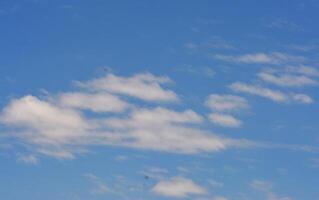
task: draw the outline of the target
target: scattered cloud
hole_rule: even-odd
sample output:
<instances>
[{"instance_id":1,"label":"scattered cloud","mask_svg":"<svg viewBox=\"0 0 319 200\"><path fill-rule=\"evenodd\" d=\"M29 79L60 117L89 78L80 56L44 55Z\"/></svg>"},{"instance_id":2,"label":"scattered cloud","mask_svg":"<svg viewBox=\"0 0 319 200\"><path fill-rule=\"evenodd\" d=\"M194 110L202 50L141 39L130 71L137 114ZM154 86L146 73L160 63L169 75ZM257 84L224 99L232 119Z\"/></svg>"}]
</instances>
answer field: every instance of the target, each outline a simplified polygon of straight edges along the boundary
<instances>
[{"instance_id":1,"label":"scattered cloud","mask_svg":"<svg viewBox=\"0 0 319 200\"><path fill-rule=\"evenodd\" d=\"M75 158L76 154L83 154L90 150L90 146L115 146L172 153L193 154L222 151L231 148L268 147L272 145L247 140L222 136L201 127L205 119L200 115L191 109L179 110L157 106L142 107L138 104L124 101L112 91L99 90L85 91L81 87L79 91L61 93L57 95L46 94L45 99L30 95L12 99L2 110L0 116L0 123L6 127L6 132L1 134L6 137L18 139L33 156L44 155L62 159L70 159ZM229 95L211 95L205 104L220 112L213 113L209 116L210 120L219 125L229 127L238 127L243 123L231 115L222 112L238 110L247 107L246 101L241 97ZM279 92L274 92L269 89L238 83L230 85L233 90L244 92L266 97L281 102L289 100L304 103L311 103L313 99L303 94L287 94ZM152 80L167 82L168 78L160 78L150 74L137 74L131 77L121 77L121 91L131 90L131 85L127 85L127 80L136 80L142 89L155 87ZM95 79L88 82L84 85L96 85ZM86 112L88 110L100 113L97 115ZM121 95L131 96L131 93L123 93ZM149 81L140 83L140 79ZM148 97L144 101L151 101Z\"/></svg>"},{"instance_id":2,"label":"scattered cloud","mask_svg":"<svg viewBox=\"0 0 319 200\"><path fill-rule=\"evenodd\" d=\"M81 91L62 93L58 95L53 95L47 94L45 99L29 95L19 98L12 99L3 109L0 116L0 122L7 127L8 131L5 136L19 139L22 143L27 144L27 148L33 153L55 157L61 159L73 159L75 155L87 152L90 146L118 146L157 151L176 153L191 154L205 152L214 152L224 150L233 147L241 148L254 146L254 142L243 139L235 139L219 136L210 131L204 130L198 127L204 120L202 116L191 110L178 111L161 107L157 107L143 108L137 105L129 106L129 103L124 102L112 92L108 93L105 91L92 91L88 93ZM127 91L126 87L130 89L132 85L127 85L127 80L133 80L139 82L146 79L150 81L137 84L135 86L139 85L142 89L155 87L152 80L162 81L166 82L168 78L159 78L149 74L137 74L132 77L124 78L119 78L126 83L121 85L121 91ZM89 114L84 110L90 110L96 112L102 112L104 115L93 115ZM96 85L95 81L89 81L87 85ZM148 101L151 99L147 98L144 100ZM96 81L100 84L100 80ZM132 96L129 92L128 96Z\"/></svg>"},{"instance_id":3,"label":"scattered cloud","mask_svg":"<svg viewBox=\"0 0 319 200\"><path fill-rule=\"evenodd\" d=\"M240 127L242 124L242 122L231 115L227 114L226 114L213 113L209 115L209 117L210 121L217 125L225 127L231 127L235 128L236 127Z\"/></svg>"},{"instance_id":4,"label":"scattered cloud","mask_svg":"<svg viewBox=\"0 0 319 200\"><path fill-rule=\"evenodd\" d=\"M301 56L296 56L282 53L278 52L275 52L271 53L257 53L251 54L235 55L231 55L217 54L213 55L213 58L224 61L229 62L239 63L250 64L277 64L292 63L305 61L305 58Z\"/></svg>"},{"instance_id":5,"label":"scattered cloud","mask_svg":"<svg viewBox=\"0 0 319 200\"><path fill-rule=\"evenodd\" d=\"M162 196L172 197L179 198L186 198L190 196L191 195L203 195L207 193L207 190L203 187L194 183L192 180L186 178L180 177L174 177L169 180L165 180L161 181L154 186L152 190L155 193Z\"/></svg>"},{"instance_id":6,"label":"scattered cloud","mask_svg":"<svg viewBox=\"0 0 319 200\"><path fill-rule=\"evenodd\" d=\"M257 85L247 84L239 82L235 82L229 86L233 91L246 93L266 98L276 102L286 103L293 102L304 104L309 104L313 102L312 98L305 94L300 94L290 93L288 94L280 91L267 88Z\"/></svg>"}]
</instances>

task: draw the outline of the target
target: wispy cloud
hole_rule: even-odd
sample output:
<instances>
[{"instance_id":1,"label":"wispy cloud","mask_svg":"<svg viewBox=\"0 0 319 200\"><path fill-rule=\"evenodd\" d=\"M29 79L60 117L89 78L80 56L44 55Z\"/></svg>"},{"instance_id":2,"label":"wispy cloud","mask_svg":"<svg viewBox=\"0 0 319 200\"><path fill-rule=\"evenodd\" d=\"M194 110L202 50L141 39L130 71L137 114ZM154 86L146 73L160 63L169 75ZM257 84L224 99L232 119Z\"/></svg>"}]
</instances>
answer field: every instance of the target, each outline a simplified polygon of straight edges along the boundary
<instances>
[{"instance_id":1,"label":"wispy cloud","mask_svg":"<svg viewBox=\"0 0 319 200\"><path fill-rule=\"evenodd\" d=\"M295 75L287 74L279 75L275 75L271 73L267 72L262 72L258 74L258 77L262 79L262 80L279 86L286 87L299 87L306 86L317 85L318 83L317 81L306 76L302 75Z\"/></svg>"},{"instance_id":2,"label":"wispy cloud","mask_svg":"<svg viewBox=\"0 0 319 200\"><path fill-rule=\"evenodd\" d=\"M94 184L94 188L90 190L90 193L93 195L100 195L105 194L109 192L110 192L110 190L108 186L102 181L100 177L98 177L95 175L91 173L86 173L88 174L84 174L83 176L88 179L88 180Z\"/></svg>"},{"instance_id":3,"label":"wispy cloud","mask_svg":"<svg viewBox=\"0 0 319 200\"><path fill-rule=\"evenodd\" d=\"M25 155L19 154L17 160L19 162L31 165L35 165L39 163L37 162L39 162L37 157L34 155Z\"/></svg>"},{"instance_id":4,"label":"wispy cloud","mask_svg":"<svg viewBox=\"0 0 319 200\"><path fill-rule=\"evenodd\" d=\"M253 180L250 185L253 189L263 192L266 196L266 199L269 200L292 200L292 198L290 197L280 197L272 191L273 187L273 184L270 183L262 180L256 180L258 179L254 180Z\"/></svg>"},{"instance_id":5,"label":"wispy cloud","mask_svg":"<svg viewBox=\"0 0 319 200\"><path fill-rule=\"evenodd\" d=\"M288 94L280 91L267 88L257 85L241 83L242 82L235 82L229 86L233 91L246 93L266 98L276 102L280 102L285 103L294 102L304 104L309 104L313 102L312 98L305 94L301 94L291 93Z\"/></svg>"},{"instance_id":6,"label":"wispy cloud","mask_svg":"<svg viewBox=\"0 0 319 200\"><path fill-rule=\"evenodd\" d=\"M302 62L306 60L307 59L301 56L296 56L278 52L274 52L272 53L255 53L251 54L233 55L217 54L213 55L214 60L215 59L220 60L228 62L240 63L249 64L278 64Z\"/></svg>"},{"instance_id":7,"label":"wispy cloud","mask_svg":"<svg viewBox=\"0 0 319 200\"><path fill-rule=\"evenodd\" d=\"M296 24L295 22L284 19L276 19L274 20L266 26L269 28L276 29L281 29L289 31L304 31L304 28L300 25Z\"/></svg>"}]
</instances>

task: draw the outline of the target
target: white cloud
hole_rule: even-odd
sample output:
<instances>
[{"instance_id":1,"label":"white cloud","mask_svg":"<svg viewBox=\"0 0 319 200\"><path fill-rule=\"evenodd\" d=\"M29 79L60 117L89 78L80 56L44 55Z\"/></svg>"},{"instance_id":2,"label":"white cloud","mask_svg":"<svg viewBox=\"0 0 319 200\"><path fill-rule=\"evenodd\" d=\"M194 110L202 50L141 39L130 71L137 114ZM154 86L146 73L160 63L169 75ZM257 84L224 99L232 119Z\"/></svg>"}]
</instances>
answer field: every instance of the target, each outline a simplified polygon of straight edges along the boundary
<instances>
[{"instance_id":1,"label":"white cloud","mask_svg":"<svg viewBox=\"0 0 319 200\"><path fill-rule=\"evenodd\" d=\"M211 94L208 98L205 103L205 105L212 109L214 111L220 111L218 112L225 111L236 111L248 108L249 107L247 102L245 98L239 96L231 95L225 95Z\"/></svg>"},{"instance_id":2,"label":"white cloud","mask_svg":"<svg viewBox=\"0 0 319 200\"><path fill-rule=\"evenodd\" d=\"M213 58L229 62L241 63L252 64L279 64L288 63L301 62L305 60L305 58L300 56L295 56L278 52L274 52L269 54L263 53L248 54L238 55L229 55L217 54L213 56Z\"/></svg>"},{"instance_id":3,"label":"white cloud","mask_svg":"<svg viewBox=\"0 0 319 200\"><path fill-rule=\"evenodd\" d=\"M225 127L234 127L232 128L238 127L242 125L242 122L231 115L225 114L213 113L209 115L209 117L210 121L217 125Z\"/></svg>"},{"instance_id":4,"label":"white cloud","mask_svg":"<svg viewBox=\"0 0 319 200\"><path fill-rule=\"evenodd\" d=\"M267 88L255 85L252 85L239 82L235 82L229 86L233 91L246 93L259 96L270 99L271 100L276 102L280 102L284 103L293 102L304 104L309 104L313 102L312 98L305 94L296 94L292 93L290 94L284 93L280 91Z\"/></svg>"},{"instance_id":5,"label":"white cloud","mask_svg":"<svg viewBox=\"0 0 319 200\"><path fill-rule=\"evenodd\" d=\"M38 153L39 153L59 158L73 158L73 153L68 150L67 144L75 145L73 144L85 143L85 138L89 136L89 132L94 129L93 123L83 117L81 113L67 108L62 108L49 102L37 98L33 96L26 96L19 99L12 100L2 111L0 119L1 123L13 129L7 136L16 137L29 144L34 144L37 148ZM78 150L77 148L73 147L72 151Z\"/></svg>"},{"instance_id":6,"label":"white cloud","mask_svg":"<svg viewBox=\"0 0 319 200\"><path fill-rule=\"evenodd\" d=\"M232 84L231 83L230 88L233 90L237 92L242 92L260 96L279 102L283 102L287 101L287 96L283 93L279 91L272 90L267 88L264 88L259 86L251 85L239 82L236 82Z\"/></svg>"},{"instance_id":7,"label":"white cloud","mask_svg":"<svg viewBox=\"0 0 319 200\"><path fill-rule=\"evenodd\" d=\"M220 137L208 132L191 126L195 124L199 124L203 121L202 117L193 111L189 110L179 112L159 107L151 109L137 108L130 111L128 116L124 117L98 117L100 118L85 117L82 112L66 108L32 96L28 96L12 100L4 109L1 115L1 123L13 129L7 136L19 138L23 143L32 144L36 152L42 154L59 158L67 159L74 158L74 154L79 153L84 153L88 147L93 145L116 146L121 146L149 150L191 154L191 153L210 152L218 151L233 147L243 147L252 146L251 142Z\"/></svg>"},{"instance_id":8,"label":"white cloud","mask_svg":"<svg viewBox=\"0 0 319 200\"><path fill-rule=\"evenodd\" d=\"M52 143L59 142L76 138L80 136L85 135L85 130L92 128L90 123L86 120L84 118L81 113L70 109L64 108L59 107L48 102L41 100L36 97L32 96L26 96L19 99L15 99L10 102L4 109L1 116L1 122L7 125L23 129L26 135L17 135L20 137L25 137L30 139L34 142L38 142L45 143L45 142Z\"/></svg>"},{"instance_id":9,"label":"white cloud","mask_svg":"<svg viewBox=\"0 0 319 200\"><path fill-rule=\"evenodd\" d=\"M118 97L110 94L104 93L98 93L90 94L92 93L75 92L72 92L68 93L63 93L59 95L59 103L64 106L73 108L84 109L90 110L94 112L121 112L128 108L129 104L123 101Z\"/></svg>"},{"instance_id":10,"label":"white cloud","mask_svg":"<svg viewBox=\"0 0 319 200\"><path fill-rule=\"evenodd\" d=\"M121 133L125 133L125 140L121 139L121 145L144 149L180 153L187 153L189 154L194 153L219 151L232 146L243 146L250 145L249 142L242 140L234 140L223 138L205 131L191 126L191 125L200 123L203 119L198 115L190 110L182 112L171 111L163 108L157 108L153 109L138 109L133 111L128 118L112 118L105 121L108 127L113 128L113 130L123 136Z\"/></svg>"},{"instance_id":11,"label":"white cloud","mask_svg":"<svg viewBox=\"0 0 319 200\"><path fill-rule=\"evenodd\" d=\"M299 87L318 84L318 82L306 76L300 75L294 75L286 74L278 76L275 75L271 73L266 72L262 72L258 74L258 77L262 79L262 80L279 86L288 87Z\"/></svg>"},{"instance_id":12,"label":"white cloud","mask_svg":"<svg viewBox=\"0 0 319 200\"><path fill-rule=\"evenodd\" d=\"M50 95L45 99L41 99L37 97L29 95L20 98L12 99L3 109L0 115L0 123L6 127L5 137L16 138L33 155L37 156L40 154L50 156L61 159L70 159L74 158L76 154L86 153L92 146L117 146L156 151L175 153L191 154L207 152L215 152L225 150L231 148L248 148L267 145L243 139L234 139L220 136L213 133L200 127L204 120L202 116L190 109L179 111L162 107L157 107L151 106L147 108L143 108L133 104L123 112L120 111L126 108L127 103L121 102L120 98L113 94L115 96L98 96L105 95L104 91L91 94L81 92L75 92L63 93L59 95ZM150 80L157 79L162 83L168 79L156 77L148 74L146 75L136 75L134 79ZM95 112L117 112L111 113L95 115L85 112L86 108ZM234 126L239 122L224 119L223 123ZM300 101L308 101L306 96L299 95L294 97ZM153 88L153 82L143 82L146 88ZM230 106L227 109L238 107L238 105L234 107ZM123 87L132 88L124 84Z\"/></svg>"},{"instance_id":13,"label":"white cloud","mask_svg":"<svg viewBox=\"0 0 319 200\"><path fill-rule=\"evenodd\" d=\"M173 91L165 89L161 85L172 82L169 78L165 77L154 76L153 74L147 73L143 73L141 74L137 74L131 77L123 77L117 76L113 74L108 74L104 77L91 80L87 82L76 82L81 87L88 89L92 91L107 92L118 94L126 95L138 98L146 101L165 102L174 102L178 101L178 97Z\"/></svg>"},{"instance_id":14,"label":"white cloud","mask_svg":"<svg viewBox=\"0 0 319 200\"><path fill-rule=\"evenodd\" d=\"M181 177L173 177L173 178L169 180L165 180L161 181L154 186L152 190L152 192L153 192L159 195L170 197L181 198L185 198L190 196L191 195L203 195L207 193L206 189L203 187L194 183L192 180Z\"/></svg>"}]
</instances>

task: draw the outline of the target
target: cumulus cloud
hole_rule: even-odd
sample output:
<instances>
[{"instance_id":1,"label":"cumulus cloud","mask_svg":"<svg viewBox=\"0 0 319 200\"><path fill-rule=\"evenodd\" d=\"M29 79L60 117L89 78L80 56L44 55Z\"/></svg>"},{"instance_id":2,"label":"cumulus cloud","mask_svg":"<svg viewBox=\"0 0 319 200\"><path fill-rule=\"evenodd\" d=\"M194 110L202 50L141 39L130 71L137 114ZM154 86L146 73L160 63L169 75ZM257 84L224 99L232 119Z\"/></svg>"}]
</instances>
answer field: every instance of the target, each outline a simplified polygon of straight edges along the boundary
<instances>
[{"instance_id":1,"label":"cumulus cloud","mask_svg":"<svg viewBox=\"0 0 319 200\"><path fill-rule=\"evenodd\" d=\"M278 52L275 52L271 53L258 53L250 54L236 55L232 55L216 54L212 57L218 60L222 60L222 61L238 63L253 64L277 64L290 63L301 62L305 60L305 58L300 56L295 56Z\"/></svg>"},{"instance_id":2,"label":"cumulus cloud","mask_svg":"<svg viewBox=\"0 0 319 200\"><path fill-rule=\"evenodd\" d=\"M238 127L242 125L242 122L231 115L227 114L225 114L213 113L209 115L209 117L210 121L217 125L225 127Z\"/></svg>"},{"instance_id":3,"label":"cumulus cloud","mask_svg":"<svg viewBox=\"0 0 319 200\"><path fill-rule=\"evenodd\" d=\"M300 94L290 93L288 94L280 91L267 88L256 85L242 83L240 82L235 82L229 86L233 91L246 93L266 98L276 102L280 102L284 103L293 102L304 104L309 104L313 102L312 98L305 94Z\"/></svg>"},{"instance_id":4,"label":"cumulus cloud","mask_svg":"<svg viewBox=\"0 0 319 200\"><path fill-rule=\"evenodd\" d=\"M28 95L13 99L2 109L0 116L0 123L5 126L6 130L2 135L6 137L18 139L19 143L29 150L31 155L45 155L61 159L73 159L76 155L89 151L91 146L118 146L122 147L173 153L191 154L222 151L231 148L250 148L259 146L263 147L266 145L243 139L238 139L222 136L201 127L204 119L201 115L190 109L182 110L169 109L161 106L142 107L138 105L124 102L121 98L111 92L105 95L106 91L93 91L89 93L81 90L74 92L67 92L56 95L49 95L45 98ZM219 116L219 118L213 118L217 123L231 127L239 126L240 122L230 116ZM149 80L167 81L167 78L159 78L153 75L140 74L133 76L134 81L138 77L138 79ZM238 101L235 106L230 104L214 106L222 110L238 109L244 105L239 97ZM299 101L308 102L307 96L300 95L293 97ZM142 83L142 88L153 88L153 83ZM85 112L88 110L99 113L98 115ZM122 87L132 88L124 83ZM132 77L122 78L131 81Z\"/></svg>"},{"instance_id":5,"label":"cumulus cloud","mask_svg":"<svg viewBox=\"0 0 319 200\"><path fill-rule=\"evenodd\" d=\"M169 83L172 81L166 77L155 76L149 73L143 73L141 74L137 74L131 77L125 77L117 76L113 74L108 74L104 77L91 80L87 82L76 82L81 87L93 91L107 92L131 96L137 98L148 101L163 102L174 102L178 101L178 96L173 91L165 89L161 85Z\"/></svg>"},{"instance_id":6,"label":"cumulus cloud","mask_svg":"<svg viewBox=\"0 0 319 200\"><path fill-rule=\"evenodd\" d=\"M247 102L245 98L239 96L231 95L225 95L211 94L208 98L205 103L205 105L212 109L214 111L222 112L227 111L225 112L232 111L236 111L248 108L249 107Z\"/></svg>"},{"instance_id":7,"label":"cumulus cloud","mask_svg":"<svg viewBox=\"0 0 319 200\"><path fill-rule=\"evenodd\" d=\"M169 152L186 153L190 154L193 153L219 151L234 146L250 146L249 142L244 140L234 140L220 137L208 132L192 126L190 125L199 123L202 121L202 117L201 117L193 111L189 110L182 112L171 111L163 108L157 108L153 109L138 109L132 112L128 118L111 118L105 121L108 127L113 128L113 131L120 133L126 132L131 140L121 141L122 145L138 148Z\"/></svg>"},{"instance_id":8,"label":"cumulus cloud","mask_svg":"<svg viewBox=\"0 0 319 200\"><path fill-rule=\"evenodd\" d=\"M170 197L181 198L185 198L190 196L191 195L203 195L207 193L207 190L203 187L194 183L192 180L186 178L180 177L173 177L173 178L169 180L165 180L161 181L154 186L152 190L152 192L153 192L159 195Z\"/></svg>"},{"instance_id":9,"label":"cumulus cloud","mask_svg":"<svg viewBox=\"0 0 319 200\"><path fill-rule=\"evenodd\" d=\"M63 159L69 159L74 158L76 154L87 152L90 146L118 146L148 150L190 154L205 152L214 152L224 150L233 147L252 147L254 143L247 140L235 139L219 136L209 131L199 128L199 125L205 120L202 116L190 109L179 111L162 107L154 107L144 108L124 102L117 95L103 91L95 91L88 93L81 91L67 92L56 95L50 95L45 99L29 95L20 98L12 99L3 109L0 116L0 122L7 127L8 131L5 136L17 138L23 143L27 145L32 153L45 155ZM152 75L141 74L133 76L133 79L155 80L167 82L167 78L159 78ZM143 83L141 88L152 88L153 83ZM102 113L98 115L90 115L86 110ZM122 87L132 87L123 83ZM131 80L132 78L123 78L123 80Z\"/></svg>"}]
</instances>

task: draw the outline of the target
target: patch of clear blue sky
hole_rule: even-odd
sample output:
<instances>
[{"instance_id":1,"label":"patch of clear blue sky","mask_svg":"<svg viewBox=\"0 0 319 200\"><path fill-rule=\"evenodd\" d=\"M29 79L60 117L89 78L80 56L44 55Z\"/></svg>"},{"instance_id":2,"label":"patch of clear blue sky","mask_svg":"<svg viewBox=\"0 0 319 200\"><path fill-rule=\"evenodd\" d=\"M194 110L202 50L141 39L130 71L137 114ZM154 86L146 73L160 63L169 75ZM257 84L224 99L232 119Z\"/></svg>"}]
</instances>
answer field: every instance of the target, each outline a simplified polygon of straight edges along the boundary
<instances>
[{"instance_id":1,"label":"patch of clear blue sky","mask_svg":"<svg viewBox=\"0 0 319 200\"><path fill-rule=\"evenodd\" d=\"M249 82L262 67L258 65L232 64L212 59L210 54L240 54L262 52L280 52L304 56L310 60L307 64L318 68L318 53L311 51L296 51L288 46L293 45L306 45L318 44L318 36L319 2L314 0L299 1L295 0L231 1L110 1L94 0L90 1L40 0L0 0L0 104L2 108L11 98L31 94L39 96L41 88L53 93L71 90L73 80L86 80L103 75L107 66L117 74L124 75L147 71L159 75L167 75L175 81L172 89L183 96L181 105L175 105L178 109L190 108L204 115L210 112L201 103L211 93L232 93L226 86L235 81ZM259 179L274 183L274 191L280 196L290 196L296 200L311 200L319 198L318 185L318 168L310 168L312 158L318 158L318 154L283 150L256 149L246 150L231 150L206 156L184 156L172 154L106 147L99 147L84 155L70 161L61 161L50 158L43 158L38 165L33 166L17 163L16 159L19 149L1 150L0 165L0 199L12 200L27 199L33 200L80 199L123 199L118 195L107 194L101 195L91 195L89 191L96 186L82 175L90 172L100 177L108 186L116 182L116 175L124 175L131 184L142 184L142 189L135 192L127 192L123 186L118 191L131 194L134 198L146 196L146 199L164 199L148 193L155 180L144 180L140 172L151 166L169 169L168 177L180 174L175 168L179 166L194 167L194 173L186 175L209 189L207 178L223 182L224 188L211 189L210 194L227 196L231 199L246 199L238 194L245 193L256 200L265 199L264 195L250 189L250 180ZM245 124L243 129L222 129L208 124L207 127L228 136L279 143L318 145L318 103L308 106L284 106L257 97L249 99L252 110L242 116ZM194 52L184 46L189 43L204 44L210 41L217 41L230 44L235 48L218 48L204 47ZM311 94L315 101L319 98L318 88L307 88L302 91ZM197 71L208 67L215 71L214 77L208 77ZM120 162L114 160L117 155L126 155L130 159ZM187 73L186 67L194 68L197 73ZM195 170L198 164L201 169ZM14 141L4 141L10 144Z\"/></svg>"}]
</instances>

